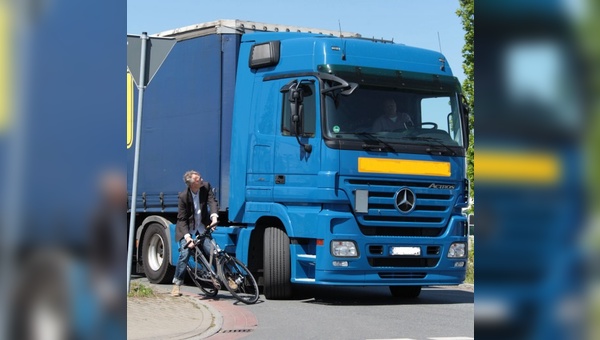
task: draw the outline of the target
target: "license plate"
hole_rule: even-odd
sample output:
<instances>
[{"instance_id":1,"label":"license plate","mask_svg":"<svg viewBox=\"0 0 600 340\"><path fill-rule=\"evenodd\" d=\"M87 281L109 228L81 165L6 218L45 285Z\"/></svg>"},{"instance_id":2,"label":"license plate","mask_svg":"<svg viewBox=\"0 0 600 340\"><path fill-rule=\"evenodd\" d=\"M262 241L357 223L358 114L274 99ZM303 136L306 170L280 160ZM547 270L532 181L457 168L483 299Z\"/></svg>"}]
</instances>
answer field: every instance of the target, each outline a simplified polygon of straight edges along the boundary
<instances>
[{"instance_id":1,"label":"license plate","mask_svg":"<svg viewBox=\"0 0 600 340\"><path fill-rule=\"evenodd\" d=\"M421 251L420 247L390 247L389 251L390 255L404 255L415 256L419 256L421 255Z\"/></svg>"}]
</instances>

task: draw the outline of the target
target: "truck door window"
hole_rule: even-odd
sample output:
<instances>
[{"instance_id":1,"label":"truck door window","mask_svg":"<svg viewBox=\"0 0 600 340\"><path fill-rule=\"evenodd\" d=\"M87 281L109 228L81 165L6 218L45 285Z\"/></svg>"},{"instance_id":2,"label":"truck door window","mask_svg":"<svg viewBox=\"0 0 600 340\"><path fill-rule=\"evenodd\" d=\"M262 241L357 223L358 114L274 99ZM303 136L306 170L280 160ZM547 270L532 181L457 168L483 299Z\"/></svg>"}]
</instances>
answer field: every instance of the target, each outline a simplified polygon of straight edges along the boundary
<instances>
[{"instance_id":1,"label":"truck door window","mask_svg":"<svg viewBox=\"0 0 600 340\"><path fill-rule=\"evenodd\" d=\"M437 130L446 132L445 136L449 137L460 145L462 142L462 138L459 117L457 108L454 108L452 104L452 99L448 96L441 96L437 97L426 97L421 100L421 123L424 128L430 128L435 126Z\"/></svg>"},{"instance_id":2,"label":"truck door window","mask_svg":"<svg viewBox=\"0 0 600 340\"><path fill-rule=\"evenodd\" d=\"M424 98L421 102L421 118L422 122L431 122L437 124L438 128L444 130L448 132L449 131L447 118L447 114L452 112L450 105L450 97L435 97L433 98Z\"/></svg>"},{"instance_id":3,"label":"truck door window","mask_svg":"<svg viewBox=\"0 0 600 340\"><path fill-rule=\"evenodd\" d=\"M300 131L302 131L301 136L306 137L314 137L316 128L316 94L315 85L312 83L306 83L302 85L307 87L311 90L305 92L303 103L303 118L301 122L301 127ZM291 111L289 97L289 92L282 95L282 135L287 136L294 136L294 130L291 124L291 117L290 119Z\"/></svg>"}]
</instances>

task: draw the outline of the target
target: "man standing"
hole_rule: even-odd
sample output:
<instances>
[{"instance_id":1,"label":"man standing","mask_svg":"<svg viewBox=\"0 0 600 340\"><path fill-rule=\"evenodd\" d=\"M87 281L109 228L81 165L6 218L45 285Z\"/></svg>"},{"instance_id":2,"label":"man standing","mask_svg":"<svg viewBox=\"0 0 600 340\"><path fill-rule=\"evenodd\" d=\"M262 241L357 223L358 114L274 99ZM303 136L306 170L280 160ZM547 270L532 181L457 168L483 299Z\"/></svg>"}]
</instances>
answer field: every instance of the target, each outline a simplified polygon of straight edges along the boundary
<instances>
[{"instance_id":1,"label":"man standing","mask_svg":"<svg viewBox=\"0 0 600 340\"><path fill-rule=\"evenodd\" d=\"M214 228L218 221L218 203L211 189L210 183L204 182L200 174L194 170L190 170L184 174L183 179L187 186L187 190L179 194L178 201L178 212L175 236L179 243L179 257L173 280L173 289L171 293L172 296L180 296L180 286L183 282L187 264L191 255L190 248L194 248L193 238L197 232L202 232L206 226ZM208 208L210 208L210 217L208 214Z\"/></svg>"}]
</instances>

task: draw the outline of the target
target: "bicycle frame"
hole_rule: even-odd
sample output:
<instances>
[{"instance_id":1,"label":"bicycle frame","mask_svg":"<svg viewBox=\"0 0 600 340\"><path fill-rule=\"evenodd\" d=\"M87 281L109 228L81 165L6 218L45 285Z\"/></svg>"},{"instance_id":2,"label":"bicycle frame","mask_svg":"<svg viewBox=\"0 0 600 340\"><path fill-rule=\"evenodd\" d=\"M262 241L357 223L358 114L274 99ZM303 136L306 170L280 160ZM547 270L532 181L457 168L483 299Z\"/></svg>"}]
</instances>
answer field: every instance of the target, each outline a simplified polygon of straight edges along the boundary
<instances>
[{"instance_id":1,"label":"bicycle frame","mask_svg":"<svg viewBox=\"0 0 600 340\"><path fill-rule=\"evenodd\" d=\"M255 279L245 265L233 256L231 256L221 249L211 236L212 229L209 228L201 235L194 240L195 247L189 250L194 252L193 260L194 266L188 260L187 269L195 284L209 297L215 296L220 288L224 285L230 293L237 299L246 304L253 304L258 300L259 294L259 289ZM209 249L208 260L202 249L207 239L210 245ZM215 268L213 269L212 263L215 263ZM202 283L206 282L206 286Z\"/></svg>"},{"instance_id":2,"label":"bicycle frame","mask_svg":"<svg viewBox=\"0 0 600 340\"><path fill-rule=\"evenodd\" d=\"M203 238L199 238L197 242L195 242L195 247L192 249L193 253L193 260L195 265L192 267L188 262L188 267L191 267L192 270L196 272L198 279L202 280L202 281L211 283L212 281L211 277L218 280L218 276L213 267L210 263L213 263L213 252L211 252L209 260L207 260L201 249ZM218 252L220 249L214 240L209 235L205 235L202 237L209 237L211 241L213 248L211 249L217 249ZM198 267L198 263L202 265L202 269ZM199 268L203 272L198 272ZM203 274L210 274L208 275L201 275Z\"/></svg>"}]
</instances>

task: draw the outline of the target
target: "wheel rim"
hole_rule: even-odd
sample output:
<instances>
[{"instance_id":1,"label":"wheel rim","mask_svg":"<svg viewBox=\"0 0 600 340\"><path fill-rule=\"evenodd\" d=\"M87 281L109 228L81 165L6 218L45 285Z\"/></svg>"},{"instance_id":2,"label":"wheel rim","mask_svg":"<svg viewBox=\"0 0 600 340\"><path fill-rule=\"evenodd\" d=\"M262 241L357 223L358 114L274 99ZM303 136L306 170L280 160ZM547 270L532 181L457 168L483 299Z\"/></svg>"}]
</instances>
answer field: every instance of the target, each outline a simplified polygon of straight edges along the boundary
<instances>
[{"instance_id":1,"label":"wheel rim","mask_svg":"<svg viewBox=\"0 0 600 340\"><path fill-rule=\"evenodd\" d=\"M158 234L153 234L150 242L148 252L147 260L150 267L153 271L159 270L164 260L164 241L162 237Z\"/></svg>"}]
</instances>

